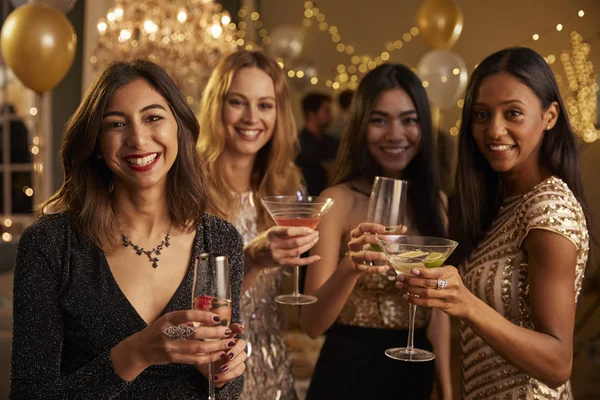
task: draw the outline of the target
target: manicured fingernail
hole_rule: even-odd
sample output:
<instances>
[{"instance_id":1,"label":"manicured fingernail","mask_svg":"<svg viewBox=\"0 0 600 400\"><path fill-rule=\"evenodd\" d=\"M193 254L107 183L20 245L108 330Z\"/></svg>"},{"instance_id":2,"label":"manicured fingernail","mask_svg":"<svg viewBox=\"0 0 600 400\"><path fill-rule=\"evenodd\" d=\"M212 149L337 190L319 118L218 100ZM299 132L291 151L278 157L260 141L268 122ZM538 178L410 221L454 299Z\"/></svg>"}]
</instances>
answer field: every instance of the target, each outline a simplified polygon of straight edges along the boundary
<instances>
[{"instance_id":1,"label":"manicured fingernail","mask_svg":"<svg viewBox=\"0 0 600 400\"><path fill-rule=\"evenodd\" d=\"M223 333L228 336L232 334L232 330L230 329L228 329Z\"/></svg>"},{"instance_id":2,"label":"manicured fingernail","mask_svg":"<svg viewBox=\"0 0 600 400\"><path fill-rule=\"evenodd\" d=\"M235 346L236 342L234 341L229 341L227 344L228 347L231 347Z\"/></svg>"},{"instance_id":3,"label":"manicured fingernail","mask_svg":"<svg viewBox=\"0 0 600 400\"><path fill-rule=\"evenodd\" d=\"M213 318L212 318L214 322L219 322L221 321L221 317L217 316L213 316Z\"/></svg>"},{"instance_id":4,"label":"manicured fingernail","mask_svg":"<svg viewBox=\"0 0 600 400\"><path fill-rule=\"evenodd\" d=\"M224 351L220 356L221 359L225 359L227 356L227 355Z\"/></svg>"},{"instance_id":5,"label":"manicured fingernail","mask_svg":"<svg viewBox=\"0 0 600 400\"><path fill-rule=\"evenodd\" d=\"M222 366L219 370L219 372L223 373L227 371L229 369L227 365Z\"/></svg>"},{"instance_id":6,"label":"manicured fingernail","mask_svg":"<svg viewBox=\"0 0 600 400\"><path fill-rule=\"evenodd\" d=\"M217 375L214 375L214 379L215 381L219 379Z\"/></svg>"},{"instance_id":7,"label":"manicured fingernail","mask_svg":"<svg viewBox=\"0 0 600 400\"><path fill-rule=\"evenodd\" d=\"M405 278L405 276L403 275L398 275L397 280L400 282L404 282Z\"/></svg>"},{"instance_id":8,"label":"manicured fingernail","mask_svg":"<svg viewBox=\"0 0 600 400\"><path fill-rule=\"evenodd\" d=\"M412 269L411 272L414 275L420 275L420 271L417 269Z\"/></svg>"},{"instance_id":9,"label":"manicured fingernail","mask_svg":"<svg viewBox=\"0 0 600 400\"><path fill-rule=\"evenodd\" d=\"M401 297L405 300L408 300L409 299L409 295L407 294L405 294Z\"/></svg>"},{"instance_id":10,"label":"manicured fingernail","mask_svg":"<svg viewBox=\"0 0 600 400\"><path fill-rule=\"evenodd\" d=\"M234 352L233 354L232 352L228 354L227 357L230 361L234 356Z\"/></svg>"}]
</instances>

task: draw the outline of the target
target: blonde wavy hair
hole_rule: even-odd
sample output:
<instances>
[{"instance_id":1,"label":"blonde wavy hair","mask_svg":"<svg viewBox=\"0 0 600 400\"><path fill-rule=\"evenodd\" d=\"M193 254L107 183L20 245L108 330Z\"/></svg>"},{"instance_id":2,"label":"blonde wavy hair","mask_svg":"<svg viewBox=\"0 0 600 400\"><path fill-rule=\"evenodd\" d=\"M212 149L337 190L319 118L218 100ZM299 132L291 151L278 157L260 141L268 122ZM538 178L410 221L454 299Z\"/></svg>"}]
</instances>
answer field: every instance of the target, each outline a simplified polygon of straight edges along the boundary
<instances>
[{"instance_id":1,"label":"blonde wavy hair","mask_svg":"<svg viewBox=\"0 0 600 400\"><path fill-rule=\"evenodd\" d=\"M295 121L293 115L285 77L278 64L262 52L241 50L224 57L213 72L204 91L200 111L200 135L197 146L198 153L207 166L211 193L217 206L208 210L230 221L236 219L239 206L232 186L219 171L220 159L225 147L225 129L223 125L223 105L236 72L244 68L258 68L270 76L274 84L277 116L272 139L258 152L251 176L251 186L257 200L263 197L278 195L294 195L301 187L301 172L294 162L299 148ZM274 224L263 207L257 203L258 227L262 230Z\"/></svg>"}]
</instances>

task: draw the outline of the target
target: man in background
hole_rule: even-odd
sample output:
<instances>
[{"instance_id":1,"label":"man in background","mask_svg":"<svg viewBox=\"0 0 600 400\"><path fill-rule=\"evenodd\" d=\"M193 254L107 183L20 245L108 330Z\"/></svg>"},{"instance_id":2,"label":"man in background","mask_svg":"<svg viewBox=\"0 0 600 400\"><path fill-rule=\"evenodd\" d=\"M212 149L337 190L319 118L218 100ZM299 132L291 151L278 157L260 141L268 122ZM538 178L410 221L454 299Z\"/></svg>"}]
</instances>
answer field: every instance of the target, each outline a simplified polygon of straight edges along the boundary
<instances>
[{"instance_id":1,"label":"man in background","mask_svg":"<svg viewBox=\"0 0 600 400\"><path fill-rule=\"evenodd\" d=\"M337 100L339 108L339 114L332 124L330 130L330 134L340 140L346 128L348 121L350 112L350 108L354 92L353 90L347 89L339 93Z\"/></svg>"},{"instance_id":2,"label":"man in background","mask_svg":"<svg viewBox=\"0 0 600 400\"><path fill-rule=\"evenodd\" d=\"M331 172L339 144L337 139L326 134L332 122L332 115L331 108L332 98L328 95L320 93L310 92L302 99L302 107L305 119L305 123L304 127L300 133L300 152L296 159L296 163L302 171L307 188L308 193L313 196L319 195L321 191L326 188L330 172Z\"/></svg>"}]
</instances>

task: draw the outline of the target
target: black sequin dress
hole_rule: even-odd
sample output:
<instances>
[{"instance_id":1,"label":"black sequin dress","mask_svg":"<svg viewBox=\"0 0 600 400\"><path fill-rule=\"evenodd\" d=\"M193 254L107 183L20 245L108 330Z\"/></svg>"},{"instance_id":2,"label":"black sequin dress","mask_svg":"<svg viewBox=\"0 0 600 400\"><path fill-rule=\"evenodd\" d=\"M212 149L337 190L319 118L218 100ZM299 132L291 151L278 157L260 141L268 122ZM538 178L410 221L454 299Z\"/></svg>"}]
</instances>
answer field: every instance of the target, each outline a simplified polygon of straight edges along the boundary
<instances>
[{"instance_id":1,"label":"black sequin dress","mask_svg":"<svg viewBox=\"0 0 600 400\"><path fill-rule=\"evenodd\" d=\"M123 381L114 370L108 353L115 345L147 326L120 289L111 272L104 253L88 239L78 234L67 216L59 215L42 218L25 230L19 242L14 277L14 314L11 371L11 399L178 399L207 399L208 382L192 365L172 364L150 366L131 382ZM239 300L243 275L243 247L240 236L232 225L214 216L205 214L203 224L197 228L193 253L212 252L227 255L230 261L232 293L232 322L240 322ZM190 308L193 269L191 261L188 273L162 313ZM237 400L242 390L244 377L240 377L217 390L218 400Z\"/></svg>"}]
</instances>

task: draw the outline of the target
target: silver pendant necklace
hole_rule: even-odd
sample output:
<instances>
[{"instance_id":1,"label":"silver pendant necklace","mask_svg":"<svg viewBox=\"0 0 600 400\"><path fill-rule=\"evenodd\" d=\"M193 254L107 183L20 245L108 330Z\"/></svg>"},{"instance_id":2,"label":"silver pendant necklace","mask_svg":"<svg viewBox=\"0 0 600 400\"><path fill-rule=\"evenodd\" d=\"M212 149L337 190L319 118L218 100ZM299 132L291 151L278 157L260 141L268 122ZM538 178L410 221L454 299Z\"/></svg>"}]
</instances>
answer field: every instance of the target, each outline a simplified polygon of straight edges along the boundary
<instances>
[{"instance_id":1,"label":"silver pendant necklace","mask_svg":"<svg viewBox=\"0 0 600 400\"><path fill-rule=\"evenodd\" d=\"M131 246L138 256L139 255L145 254L152 263L153 269L158 267L159 258L157 256L161 255L161 252L164 247L170 247L170 238L171 224L165 237L161 243L157 246L151 250L146 250L138 245L134 243L122 232L122 238L123 246L127 247Z\"/></svg>"}]
</instances>

